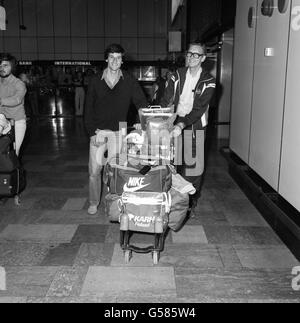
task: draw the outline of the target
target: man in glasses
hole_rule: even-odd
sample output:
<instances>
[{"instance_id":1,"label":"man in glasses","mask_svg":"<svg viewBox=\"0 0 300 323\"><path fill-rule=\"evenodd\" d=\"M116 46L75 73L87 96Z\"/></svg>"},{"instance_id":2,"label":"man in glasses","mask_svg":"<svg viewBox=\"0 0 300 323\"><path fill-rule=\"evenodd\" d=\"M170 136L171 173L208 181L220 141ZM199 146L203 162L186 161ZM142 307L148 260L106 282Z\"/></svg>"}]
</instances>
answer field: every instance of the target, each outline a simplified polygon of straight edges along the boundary
<instances>
[{"instance_id":1,"label":"man in glasses","mask_svg":"<svg viewBox=\"0 0 300 323\"><path fill-rule=\"evenodd\" d=\"M96 214L99 205L102 186L101 172L105 163L105 154L107 150L109 156L114 155L120 151L122 142L122 133L120 130L120 123L127 121L127 114L132 102L138 108L145 108L149 105L141 88L136 80L126 72L121 70L125 50L118 44L112 44L105 50L105 58L107 63L107 67L101 76L96 76L92 78L89 84L86 100L85 113L85 124L90 138L89 175L90 173L89 186L89 199L90 205L88 210L88 214L92 215Z\"/></svg>"},{"instance_id":2,"label":"man in glasses","mask_svg":"<svg viewBox=\"0 0 300 323\"><path fill-rule=\"evenodd\" d=\"M192 183L197 191L191 201L191 209L195 208L199 199L204 169L204 151L205 129L208 124L208 115L209 105L216 87L216 81L207 71L203 70L202 65L206 59L207 53L206 45L199 43L191 43L186 54L186 59L187 67L178 70L172 77L168 84L164 97L161 102L161 106L166 106L175 105L175 110L178 116L172 133L175 138L178 138L177 151L180 156L177 155L177 162L183 167L178 168L183 177Z\"/></svg>"}]
</instances>

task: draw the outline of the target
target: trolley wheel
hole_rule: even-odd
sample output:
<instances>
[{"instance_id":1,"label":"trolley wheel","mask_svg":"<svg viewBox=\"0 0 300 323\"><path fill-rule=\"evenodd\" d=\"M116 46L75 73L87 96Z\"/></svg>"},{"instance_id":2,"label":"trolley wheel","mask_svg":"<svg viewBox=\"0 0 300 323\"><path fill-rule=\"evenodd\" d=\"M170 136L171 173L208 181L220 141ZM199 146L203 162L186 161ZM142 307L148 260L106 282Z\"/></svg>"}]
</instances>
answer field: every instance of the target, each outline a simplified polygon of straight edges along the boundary
<instances>
[{"instance_id":1,"label":"trolley wheel","mask_svg":"<svg viewBox=\"0 0 300 323\"><path fill-rule=\"evenodd\" d=\"M158 265L159 261L159 256L160 256L159 252L155 251L154 251L152 255L153 260L153 264L156 265Z\"/></svg>"},{"instance_id":2,"label":"trolley wheel","mask_svg":"<svg viewBox=\"0 0 300 323\"><path fill-rule=\"evenodd\" d=\"M16 195L14 198L14 203L16 206L20 206L21 204L21 200L19 195Z\"/></svg>"},{"instance_id":3,"label":"trolley wheel","mask_svg":"<svg viewBox=\"0 0 300 323\"><path fill-rule=\"evenodd\" d=\"M128 250L127 249L124 253L125 260L125 264L129 264L132 257L132 251Z\"/></svg>"}]
</instances>

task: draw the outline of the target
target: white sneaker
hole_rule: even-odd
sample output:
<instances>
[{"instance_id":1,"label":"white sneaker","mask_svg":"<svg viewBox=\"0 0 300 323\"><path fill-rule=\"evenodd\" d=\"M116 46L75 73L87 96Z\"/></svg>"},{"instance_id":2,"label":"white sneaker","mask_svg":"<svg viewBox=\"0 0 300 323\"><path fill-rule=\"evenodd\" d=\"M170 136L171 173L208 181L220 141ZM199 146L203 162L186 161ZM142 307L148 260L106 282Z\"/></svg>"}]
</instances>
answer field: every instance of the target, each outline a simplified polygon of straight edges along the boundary
<instances>
[{"instance_id":1,"label":"white sneaker","mask_svg":"<svg viewBox=\"0 0 300 323\"><path fill-rule=\"evenodd\" d=\"M98 207L95 205L90 205L90 207L88 209L88 214L91 215L95 215L98 211Z\"/></svg>"}]
</instances>

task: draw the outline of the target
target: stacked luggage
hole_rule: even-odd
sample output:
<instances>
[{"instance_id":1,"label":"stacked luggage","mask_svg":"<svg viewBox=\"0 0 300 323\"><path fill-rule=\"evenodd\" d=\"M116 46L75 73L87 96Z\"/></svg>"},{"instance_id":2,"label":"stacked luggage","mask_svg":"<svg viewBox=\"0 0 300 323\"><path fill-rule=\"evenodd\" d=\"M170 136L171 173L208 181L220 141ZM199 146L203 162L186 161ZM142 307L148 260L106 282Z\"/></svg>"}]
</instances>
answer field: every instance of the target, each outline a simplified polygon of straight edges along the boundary
<instances>
[{"instance_id":1,"label":"stacked luggage","mask_svg":"<svg viewBox=\"0 0 300 323\"><path fill-rule=\"evenodd\" d=\"M13 121L12 123L11 131L4 135L0 135L0 200L3 200L5 198L14 198L16 206L20 204L20 193L25 189L26 183L25 176L25 172L20 163L15 151L15 134Z\"/></svg>"},{"instance_id":2,"label":"stacked luggage","mask_svg":"<svg viewBox=\"0 0 300 323\"><path fill-rule=\"evenodd\" d=\"M174 143L162 143L159 137L157 129L171 130L174 122L174 117L172 113L156 109L157 113L146 109L141 111L147 116L140 115L143 130L127 137L125 145L127 149L117 156L111 159L104 170L109 193L106 197L106 212L112 222L120 222L121 239L120 243L125 255L125 262L129 263L133 252L140 253L152 253L153 263L158 264L160 254L163 250L165 238L169 227L175 231L180 229L186 217L189 206L189 196L187 192L182 193L172 186L172 179L178 179L175 169L172 165L172 160L174 156ZM144 248L140 248L130 245L130 236L134 232L154 234L154 245ZM155 127L155 141L149 142L150 134L153 130ZM135 138L136 141L129 141L128 138ZM161 118L162 114L165 118Z\"/></svg>"}]
</instances>

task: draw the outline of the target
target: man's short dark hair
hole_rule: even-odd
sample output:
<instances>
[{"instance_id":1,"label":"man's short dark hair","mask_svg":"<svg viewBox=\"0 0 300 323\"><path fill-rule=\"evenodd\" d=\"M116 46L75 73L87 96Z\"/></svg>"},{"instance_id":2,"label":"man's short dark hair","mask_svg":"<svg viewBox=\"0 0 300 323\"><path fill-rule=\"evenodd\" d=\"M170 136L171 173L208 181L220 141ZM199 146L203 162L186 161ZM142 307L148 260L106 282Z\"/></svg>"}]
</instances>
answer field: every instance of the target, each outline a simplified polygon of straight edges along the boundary
<instances>
[{"instance_id":1,"label":"man's short dark hair","mask_svg":"<svg viewBox=\"0 0 300 323\"><path fill-rule=\"evenodd\" d=\"M125 55L125 51L123 47L119 44L112 44L108 46L105 51L105 59L108 59L109 54L117 53L122 54L123 57Z\"/></svg>"},{"instance_id":2,"label":"man's short dark hair","mask_svg":"<svg viewBox=\"0 0 300 323\"><path fill-rule=\"evenodd\" d=\"M16 66L17 65L17 61L15 57L8 53L0 53L0 63L4 62L2 61L6 61L10 62L12 68L12 72L15 72Z\"/></svg>"},{"instance_id":3,"label":"man's short dark hair","mask_svg":"<svg viewBox=\"0 0 300 323\"><path fill-rule=\"evenodd\" d=\"M189 48L188 49L192 46L198 46L202 48L204 54L207 55L207 47L204 43L198 42L193 42L189 44Z\"/></svg>"}]
</instances>

